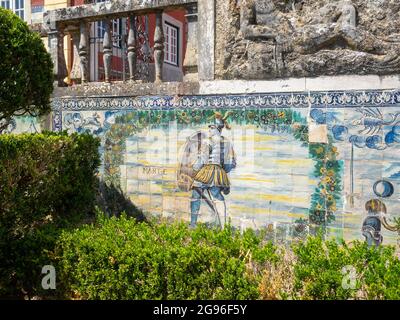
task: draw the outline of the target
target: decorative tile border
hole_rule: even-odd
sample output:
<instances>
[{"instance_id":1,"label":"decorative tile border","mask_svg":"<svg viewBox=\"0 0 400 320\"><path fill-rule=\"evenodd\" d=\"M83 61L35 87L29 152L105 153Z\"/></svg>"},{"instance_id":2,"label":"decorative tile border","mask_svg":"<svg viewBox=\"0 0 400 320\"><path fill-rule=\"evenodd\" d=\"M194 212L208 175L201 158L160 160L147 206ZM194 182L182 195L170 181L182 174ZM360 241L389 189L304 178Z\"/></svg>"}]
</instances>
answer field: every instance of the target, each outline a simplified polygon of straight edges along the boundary
<instances>
[{"instance_id":1,"label":"decorative tile border","mask_svg":"<svg viewBox=\"0 0 400 320\"><path fill-rule=\"evenodd\" d=\"M53 131L59 132L62 131L62 112L59 110L54 110L52 116L52 127Z\"/></svg>"},{"instance_id":2,"label":"decorative tile border","mask_svg":"<svg viewBox=\"0 0 400 320\"><path fill-rule=\"evenodd\" d=\"M151 109L162 110L185 109L203 109L230 108L234 109L251 107L252 108L322 108L331 107L338 108L383 106L387 107L400 105L400 90L375 90L367 91L335 91L313 92L273 93L265 93L234 95L230 94L226 95L207 95L185 96L154 96L132 97L113 96L103 97L78 97L56 98L52 99L52 106L54 111L71 110L130 110L134 109L141 110L147 110Z\"/></svg>"}]
</instances>

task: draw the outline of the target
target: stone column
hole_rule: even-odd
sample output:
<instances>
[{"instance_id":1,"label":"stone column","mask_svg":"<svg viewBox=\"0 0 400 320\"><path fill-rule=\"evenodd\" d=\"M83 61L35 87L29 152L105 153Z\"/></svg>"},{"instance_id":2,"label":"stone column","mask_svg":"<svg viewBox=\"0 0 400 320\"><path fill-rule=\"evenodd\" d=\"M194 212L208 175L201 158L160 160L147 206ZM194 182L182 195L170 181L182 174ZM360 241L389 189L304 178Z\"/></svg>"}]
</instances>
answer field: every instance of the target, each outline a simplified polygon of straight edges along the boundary
<instances>
[{"instance_id":1,"label":"stone column","mask_svg":"<svg viewBox=\"0 0 400 320\"><path fill-rule=\"evenodd\" d=\"M111 72L112 50L112 21L107 19L104 23L105 29L103 41L103 60L105 76L105 81L110 83L111 79Z\"/></svg>"},{"instance_id":2,"label":"stone column","mask_svg":"<svg viewBox=\"0 0 400 320\"><path fill-rule=\"evenodd\" d=\"M198 0L198 60L199 80L214 80L214 76L215 66L214 68L215 54L215 0Z\"/></svg>"},{"instance_id":3,"label":"stone column","mask_svg":"<svg viewBox=\"0 0 400 320\"><path fill-rule=\"evenodd\" d=\"M89 44L88 23L85 21L81 21L80 24L80 31L79 52L80 61L81 77L81 83L85 83L89 81Z\"/></svg>"},{"instance_id":4,"label":"stone column","mask_svg":"<svg viewBox=\"0 0 400 320\"><path fill-rule=\"evenodd\" d=\"M48 31L48 42L49 52L52 58L54 66L54 80L58 86L66 86L64 80L67 76L67 70L65 58L64 53L64 34L63 30L53 30ZM36 63L33 60L32 63Z\"/></svg>"},{"instance_id":5,"label":"stone column","mask_svg":"<svg viewBox=\"0 0 400 320\"><path fill-rule=\"evenodd\" d=\"M193 5L188 7L186 17L188 23L187 44L185 58L183 64L184 81L198 81L198 34L197 30L198 26L198 22L197 5Z\"/></svg>"},{"instance_id":6,"label":"stone column","mask_svg":"<svg viewBox=\"0 0 400 320\"><path fill-rule=\"evenodd\" d=\"M136 33L135 16L130 14L129 19L129 29L127 43L128 61L130 77L128 78L132 81L136 80L135 79L137 65L136 67L136 40L137 36Z\"/></svg>"},{"instance_id":7,"label":"stone column","mask_svg":"<svg viewBox=\"0 0 400 320\"><path fill-rule=\"evenodd\" d=\"M162 19L162 10L158 10L156 13L156 24L154 38L154 52L155 74L155 82L162 82L162 71L164 59L164 35Z\"/></svg>"},{"instance_id":8,"label":"stone column","mask_svg":"<svg viewBox=\"0 0 400 320\"><path fill-rule=\"evenodd\" d=\"M79 49L80 37L80 33L79 29L75 29L77 30L71 30L69 33L72 39L73 47L73 54L72 67L70 73L70 79L72 82L77 83L81 82L81 75L80 62Z\"/></svg>"}]
</instances>

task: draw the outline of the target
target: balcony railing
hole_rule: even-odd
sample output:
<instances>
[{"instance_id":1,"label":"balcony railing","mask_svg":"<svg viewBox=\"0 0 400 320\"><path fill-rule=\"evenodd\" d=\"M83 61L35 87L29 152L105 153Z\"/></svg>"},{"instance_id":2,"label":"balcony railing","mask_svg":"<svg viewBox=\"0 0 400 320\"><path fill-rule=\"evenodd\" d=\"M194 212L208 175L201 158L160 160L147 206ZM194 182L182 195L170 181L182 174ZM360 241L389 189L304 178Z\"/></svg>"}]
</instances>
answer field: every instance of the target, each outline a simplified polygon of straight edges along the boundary
<instances>
[{"instance_id":1,"label":"balcony railing","mask_svg":"<svg viewBox=\"0 0 400 320\"><path fill-rule=\"evenodd\" d=\"M197 0L117 0L108 2L92 3L79 6L63 8L44 12L44 25L47 31L49 43L49 51L53 58L55 78L59 86L66 86L67 70L64 52L64 35L70 35L73 41L74 53L72 70L74 82L85 83L92 81L99 81L98 77L93 79L90 70L90 59L98 58L102 59L102 79L107 82L114 80L112 64L114 35L112 24L114 19L123 19L127 26L127 33L125 37L119 39L124 42L122 53L123 61L127 61L127 68L123 66L123 75L122 80L138 81L138 59L144 57L138 57L138 47L139 41L137 25L137 17L150 14L155 14L155 22L153 54L154 66L154 82L158 83L163 81L164 43L164 35L162 19L163 12L180 9L185 9L188 13L188 30L197 29L197 20L193 18L197 13ZM101 54L90 54L91 44L90 30L95 22L102 22L103 32L102 39L95 40L101 43ZM188 48L199 39L194 39L188 33ZM184 69L193 70L193 66L184 64ZM189 65L194 63L191 56ZM129 75L125 76L125 69L127 69ZM194 29L193 24L196 24Z\"/></svg>"}]
</instances>

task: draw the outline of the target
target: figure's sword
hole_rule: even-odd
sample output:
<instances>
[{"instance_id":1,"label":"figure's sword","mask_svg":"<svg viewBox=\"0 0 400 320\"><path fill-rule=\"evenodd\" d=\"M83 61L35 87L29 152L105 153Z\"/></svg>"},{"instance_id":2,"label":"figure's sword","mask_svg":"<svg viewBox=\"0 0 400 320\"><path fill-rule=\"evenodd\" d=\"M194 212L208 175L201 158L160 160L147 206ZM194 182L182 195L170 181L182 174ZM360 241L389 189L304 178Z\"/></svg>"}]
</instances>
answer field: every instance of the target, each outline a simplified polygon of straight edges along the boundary
<instances>
[{"instance_id":1,"label":"figure's sword","mask_svg":"<svg viewBox=\"0 0 400 320\"><path fill-rule=\"evenodd\" d=\"M205 196L203 190L197 187L192 188L196 191L207 204L211 209L217 216L218 217L218 221L221 227L221 223L219 215L217 210L215 206L213 201L211 200L212 198L209 190L207 189L209 195L210 199L209 199Z\"/></svg>"},{"instance_id":2,"label":"figure's sword","mask_svg":"<svg viewBox=\"0 0 400 320\"><path fill-rule=\"evenodd\" d=\"M208 194L210 199L211 199L211 204L212 202L213 209L218 219L218 221L221 228L222 226L221 221L217 208L216 209L214 201L212 201L212 197L209 189L207 189Z\"/></svg>"},{"instance_id":3,"label":"figure's sword","mask_svg":"<svg viewBox=\"0 0 400 320\"><path fill-rule=\"evenodd\" d=\"M202 189L201 191L201 189L197 187L193 187L194 191L195 189L196 191L207 204L211 209L211 210L215 211L214 205L213 205L212 201L210 201L204 194Z\"/></svg>"}]
</instances>

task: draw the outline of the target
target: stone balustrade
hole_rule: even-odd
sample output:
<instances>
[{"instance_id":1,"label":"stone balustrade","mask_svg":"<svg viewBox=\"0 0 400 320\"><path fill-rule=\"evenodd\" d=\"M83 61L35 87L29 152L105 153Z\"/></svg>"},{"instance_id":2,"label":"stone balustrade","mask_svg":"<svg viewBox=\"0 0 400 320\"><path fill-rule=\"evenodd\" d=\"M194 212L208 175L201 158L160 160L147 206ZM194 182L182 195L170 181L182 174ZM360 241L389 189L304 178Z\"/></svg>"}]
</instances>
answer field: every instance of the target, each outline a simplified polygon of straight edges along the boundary
<instances>
[{"instance_id":1,"label":"stone balustrade","mask_svg":"<svg viewBox=\"0 0 400 320\"><path fill-rule=\"evenodd\" d=\"M97 21L103 21L104 28L103 49L102 48L105 81L110 83L112 51L112 19L126 18L127 23L126 56L129 68L129 80L134 82L137 66L137 37L135 27L135 17L153 13L156 17L156 22L154 36L154 50L155 83L163 82L164 40L164 35L162 19L163 12L183 8L189 13L188 24L189 32L187 36L188 56L183 63L184 69L190 72L197 71L197 57L192 56L197 54L196 46L199 41L197 29L197 0L117 0L51 10L44 13L44 25L47 31L49 46L49 51L53 59L55 79L58 86L67 86L64 80L67 76L66 60L64 54L64 35L70 35L73 40L75 55L73 69L78 69L80 74L78 81L84 84L91 81L89 69L90 63L90 49L89 36L90 24Z\"/></svg>"}]
</instances>

